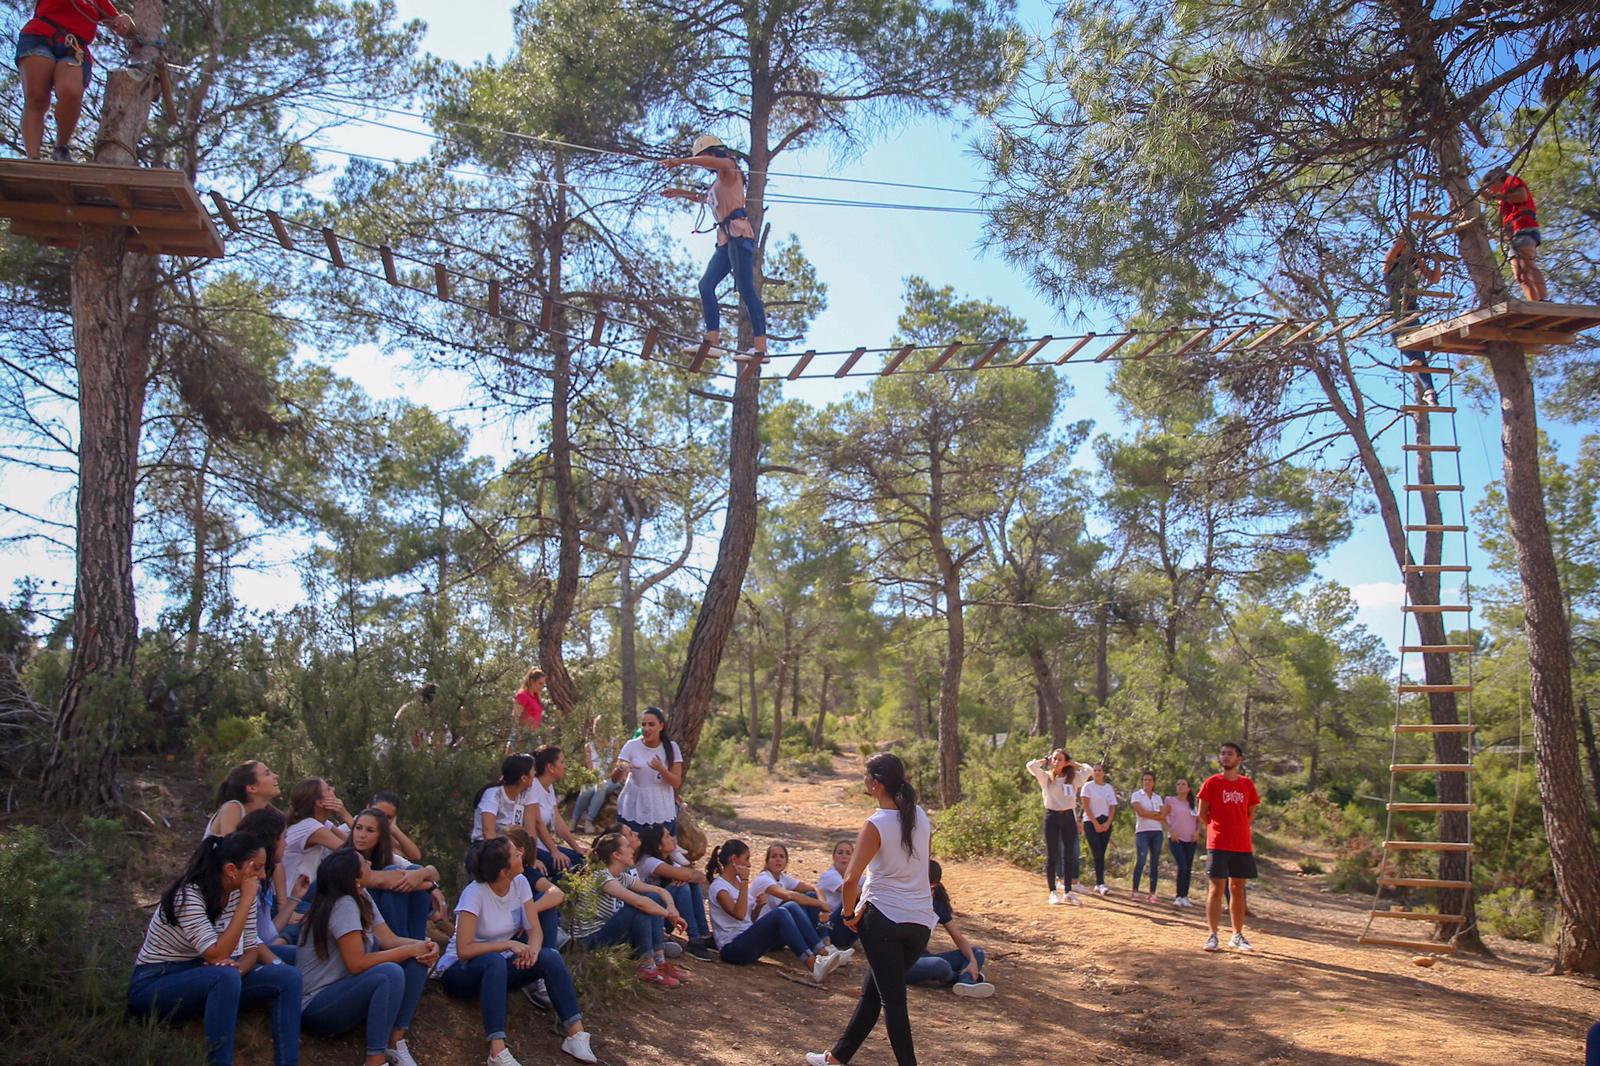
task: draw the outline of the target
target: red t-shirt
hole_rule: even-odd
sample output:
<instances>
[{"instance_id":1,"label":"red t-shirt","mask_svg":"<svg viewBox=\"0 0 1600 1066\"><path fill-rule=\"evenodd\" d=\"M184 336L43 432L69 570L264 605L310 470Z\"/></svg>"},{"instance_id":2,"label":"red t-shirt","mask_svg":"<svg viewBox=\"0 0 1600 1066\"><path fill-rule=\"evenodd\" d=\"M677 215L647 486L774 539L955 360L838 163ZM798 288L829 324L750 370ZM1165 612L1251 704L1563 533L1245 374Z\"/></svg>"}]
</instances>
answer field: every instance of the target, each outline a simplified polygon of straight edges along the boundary
<instances>
[{"instance_id":1,"label":"red t-shirt","mask_svg":"<svg viewBox=\"0 0 1600 1066\"><path fill-rule=\"evenodd\" d=\"M39 35L53 38L59 33L72 33L84 47L95 39L98 27L97 20L90 14L97 9L104 19L115 19L119 13L112 0L37 0L35 17L22 28L21 33Z\"/></svg>"},{"instance_id":2,"label":"red t-shirt","mask_svg":"<svg viewBox=\"0 0 1600 1066\"><path fill-rule=\"evenodd\" d=\"M1499 205L1502 229L1507 229L1514 233L1525 230L1538 228L1535 202L1525 182L1518 177L1508 176L1501 191L1502 196L1521 190L1528 193L1527 199L1519 203L1511 203L1501 199Z\"/></svg>"},{"instance_id":3,"label":"red t-shirt","mask_svg":"<svg viewBox=\"0 0 1600 1066\"><path fill-rule=\"evenodd\" d=\"M522 709L521 719L531 726L536 726L541 722L543 712L542 701L535 695L525 690L519 690L514 698Z\"/></svg>"},{"instance_id":4,"label":"red t-shirt","mask_svg":"<svg viewBox=\"0 0 1600 1066\"><path fill-rule=\"evenodd\" d=\"M1240 776L1230 782L1222 773L1211 775L1204 783L1199 792L1199 799L1209 805L1209 819L1207 825L1207 850L1253 852L1250 810L1261 801L1251 778Z\"/></svg>"}]
</instances>

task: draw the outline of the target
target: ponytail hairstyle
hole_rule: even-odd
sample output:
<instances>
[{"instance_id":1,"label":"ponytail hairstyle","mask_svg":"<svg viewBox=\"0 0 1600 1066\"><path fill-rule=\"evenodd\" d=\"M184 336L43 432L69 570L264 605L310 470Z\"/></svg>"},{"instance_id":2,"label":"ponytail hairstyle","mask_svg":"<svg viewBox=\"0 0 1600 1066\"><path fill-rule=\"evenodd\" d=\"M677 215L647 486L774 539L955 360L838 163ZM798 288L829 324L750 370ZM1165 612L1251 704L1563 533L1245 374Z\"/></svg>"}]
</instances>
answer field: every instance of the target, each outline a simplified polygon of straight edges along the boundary
<instances>
[{"instance_id":1,"label":"ponytail hairstyle","mask_svg":"<svg viewBox=\"0 0 1600 1066\"><path fill-rule=\"evenodd\" d=\"M302 820L314 817L326 782L318 777L311 777L297 783L290 791L288 824L292 825Z\"/></svg>"},{"instance_id":2,"label":"ponytail hairstyle","mask_svg":"<svg viewBox=\"0 0 1600 1066\"><path fill-rule=\"evenodd\" d=\"M221 782L216 795L215 806L219 807L228 802L237 802L244 806L248 800L248 787L256 783L259 770L263 763L253 760L234 767Z\"/></svg>"},{"instance_id":3,"label":"ponytail hairstyle","mask_svg":"<svg viewBox=\"0 0 1600 1066\"><path fill-rule=\"evenodd\" d=\"M315 893L302 934L303 947L314 948L319 958L329 958L328 927L334 905L346 897L353 897L357 903L363 932L370 932L373 924L372 908L365 893L360 890L359 883L362 870L362 855L350 844L330 852L317 869Z\"/></svg>"},{"instance_id":4,"label":"ponytail hairstyle","mask_svg":"<svg viewBox=\"0 0 1600 1066\"><path fill-rule=\"evenodd\" d=\"M376 822L378 829L377 839L370 851L364 853L372 867L379 870L386 869L394 863L394 847L390 820L384 811L375 807L368 807L359 812L355 820L365 817L370 817ZM354 831L349 836L350 846L354 847Z\"/></svg>"},{"instance_id":5,"label":"ponytail hairstyle","mask_svg":"<svg viewBox=\"0 0 1600 1066\"><path fill-rule=\"evenodd\" d=\"M201 894L208 919L214 923L221 915L228 895L224 890L222 875L225 866L242 867L266 847L254 834L237 831L225 837L207 836L191 856L185 869L165 890L160 900L160 913L169 925L177 926L176 898L182 889L191 884L197 886Z\"/></svg>"},{"instance_id":6,"label":"ponytail hairstyle","mask_svg":"<svg viewBox=\"0 0 1600 1066\"><path fill-rule=\"evenodd\" d=\"M929 877L932 887L932 894L936 908L948 912L953 910L949 896L942 883L942 867L938 860L929 860Z\"/></svg>"},{"instance_id":7,"label":"ponytail hairstyle","mask_svg":"<svg viewBox=\"0 0 1600 1066\"><path fill-rule=\"evenodd\" d=\"M536 667L528 669L521 686L521 691L532 692L534 684L545 677L545 672L541 669Z\"/></svg>"},{"instance_id":8,"label":"ponytail hairstyle","mask_svg":"<svg viewBox=\"0 0 1600 1066\"><path fill-rule=\"evenodd\" d=\"M898 756L888 752L879 752L867 760L867 774L883 786L895 803L900 816L902 842L909 855L915 855L914 834L916 823L917 801L915 790L905 776L904 764Z\"/></svg>"},{"instance_id":9,"label":"ponytail hairstyle","mask_svg":"<svg viewBox=\"0 0 1600 1066\"><path fill-rule=\"evenodd\" d=\"M249 834L257 838L265 848L266 856L263 880L269 884L276 868L276 856L278 845L286 830L287 825L286 816L271 806L247 813L235 831Z\"/></svg>"},{"instance_id":10,"label":"ponytail hairstyle","mask_svg":"<svg viewBox=\"0 0 1600 1066\"><path fill-rule=\"evenodd\" d=\"M469 850L465 864L474 881L487 884L496 881L503 872L510 867L512 854L512 842L504 836L476 841Z\"/></svg>"},{"instance_id":11,"label":"ponytail hairstyle","mask_svg":"<svg viewBox=\"0 0 1600 1066\"><path fill-rule=\"evenodd\" d=\"M749 847L741 839L731 838L713 849L709 858L706 870L708 880L716 878L727 865L729 861L749 853Z\"/></svg>"},{"instance_id":12,"label":"ponytail hairstyle","mask_svg":"<svg viewBox=\"0 0 1600 1066\"><path fill-rule=\"evenodd\" d=\"M592 852L602 866L608 865L625 843L625 839L619 832L610 832L601 836L594 844Z\"/></svg>"},{"instance_id":13,"label":"ponytail hairstyle","mask_svg":"<svg viewBox=\"0 0 1600 1066\"><path fill-rule=\"evenodd\" d=\"M664 839L667 832L663 823L646 824L638 833L640 840L640 850L643 856L653 857L668 862L668 856L663 853Z\"/></svg>"},{"instance_id":14,"label":"ponytail hairstyle","mask_svg":"<svg viewBox=\"0 0 1600 1066\"><path fill-rule=\"evenodd\" d=\"M537 845L533 838L523 826L510 826L501 834L526 856L535 853Z\"/></svg>"},{"instance_id":15,"label":"ponytail hairstyle","mask_svg":"<svg viewBox=\"0 0 1600 1066\"><path fill-rule=\"evenodd\" d=\"M532 754L532 769L535 776L539 777L562 756L562 750L560 746L553 744L541 744Z\"/></svg>"},{"instance_id":16,"label":"ponytail hairstyle","mask_svg":"<svg viewBox=\"0 0 1600 1066\"><path fill-rule=\"evenodd\" d=\"M496 787L504 787L515 783L534 770L535 760L533 755L526 753L516 753L508 756L502 761L499 780L488 783L479 789L473 799L474 810L485 793Z\"/></svg>"},{"instance_id":17,"label":"ponytail hairstyle","mask_svg":"<svg viewBox=\"0 0 1600 1066\"><path fill-rule=\"evenodd\" d=\"M673 742L668 735L668 719L666 713L658 707L649 706L641 714L656 717L662 726L660 736L664 753L664 760L668 769L671 770L675 763L673 752Z\"/></svg>"}]
</instances>

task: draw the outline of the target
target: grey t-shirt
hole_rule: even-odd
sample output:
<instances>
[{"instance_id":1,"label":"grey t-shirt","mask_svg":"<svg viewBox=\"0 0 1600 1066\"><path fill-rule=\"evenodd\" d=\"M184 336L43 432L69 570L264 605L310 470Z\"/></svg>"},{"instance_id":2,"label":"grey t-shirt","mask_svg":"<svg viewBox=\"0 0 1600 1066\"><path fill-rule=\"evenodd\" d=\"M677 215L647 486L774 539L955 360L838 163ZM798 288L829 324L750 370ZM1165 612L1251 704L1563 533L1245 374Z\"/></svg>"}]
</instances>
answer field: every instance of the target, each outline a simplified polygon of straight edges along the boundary
<instances>
[{"instance_id":1,"label":"grey t-shirt","mask_svg":"<svg viewBox=\"0 0 1600 1066\"><path fill-rule=\"evenodd\" d=\"M308 930L298 947L296 964L302 976L303 988L302 1007L308 1006L316 994L350 974L344 963L337 941L349 932L362 931L360 909L355 898L346 896L335 903L329 917L327 936L327 958L321 957L318 950L319 944L314 944ZM374 928L384 922L381 915L374 906L371 911ZM375 950L374 938L369 935L365 938L367 951Z\"/></svg>"}]
</instances>

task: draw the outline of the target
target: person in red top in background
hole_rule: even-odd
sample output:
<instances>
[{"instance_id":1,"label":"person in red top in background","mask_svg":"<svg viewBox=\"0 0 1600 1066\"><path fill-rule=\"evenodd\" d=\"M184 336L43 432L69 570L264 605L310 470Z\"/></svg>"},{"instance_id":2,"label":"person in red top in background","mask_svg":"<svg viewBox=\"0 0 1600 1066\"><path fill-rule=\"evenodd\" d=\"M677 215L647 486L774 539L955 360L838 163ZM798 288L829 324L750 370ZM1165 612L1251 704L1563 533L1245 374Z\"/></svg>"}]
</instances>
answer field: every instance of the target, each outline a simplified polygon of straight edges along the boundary
<instances>
[{"instance_id":1,"label":"person in red top in background","mask_svg":"<svg viewBox=\"0 0 1600 1066\"><path fill-rule=\"evenodd\" d=\"M1498 202L1503 234L1509 243L1515 277L1528 301L1545 301L1549 298L1545 277L1535 262L1535 251L1542 241L1535 203L1527 184L1498 165L1485 173L1485 184L1481 194L1484 200Z\"/></svg>"},{"instance_id":2,"label":"person in red top in background","mask_svg":"<svg viewBox=\"0 0 1600 1066\"><path fill-rule=\"evenodd\" d=\"M536 731L541 723L544 710L541 698L545 683L545 674L542 669L532 668L527 673L521 687L514 697L516 717L507 744L507 753L514 753L520 740L525 739L533 740L537 738Z\"/></svg>"},{"instance_id":3,"label":"person in red top in background","mask_svg":"<svg viewBox=\"0 0 1600 1066\"><path fill-rule=\"evenodd\" d=\"M33 18L24 25L18 35L15 57L25 92L21 124L26 156L30 159L40 159L45 123L53 91L55 97L57 134L52 158L57 161L69 161L69 146L80 115L84 91L91 80L92 60L89 49L101 23L109 23L114 32L125 37L135 32L136 26L132 16L119 12L111 0L38 0Z\"/></svg>"},{"instance_id":4,"label":"person in red top in background","mask_svg":"<svg viewBox=\"0 0 1600 1066\"><path fill-rule=\"evenodd\" d=\"M1228 946L1243 952L1254 951L1242 933L1246 915L1245 882L1258 876L1252 838L1253 816L1261 801L1253 782L1241 774L1242 747L1233 741L1221 745L1219 756L1223 772L1209 776L1200 789L1198 817L1207 834L1209 890L1207 904L1207 916L1210 935L1204 946L1206 951L1220 951L1219 932L1225 887L1229 894L1229 906L1233 934Z\"/></svg>"}]
</instances>

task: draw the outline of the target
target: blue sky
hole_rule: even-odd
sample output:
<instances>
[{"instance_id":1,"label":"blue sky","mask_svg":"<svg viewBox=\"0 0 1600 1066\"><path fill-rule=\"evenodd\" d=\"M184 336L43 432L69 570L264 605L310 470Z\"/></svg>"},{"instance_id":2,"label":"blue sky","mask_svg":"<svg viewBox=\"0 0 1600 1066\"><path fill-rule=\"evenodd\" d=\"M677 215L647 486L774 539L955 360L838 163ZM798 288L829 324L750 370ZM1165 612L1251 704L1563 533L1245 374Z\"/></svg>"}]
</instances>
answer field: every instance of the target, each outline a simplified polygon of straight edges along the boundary
<instances>
[{"instance_id":1,"label":"blue sky","mask_svg":"<svg viewBox=\"0 0 1600 1066\"><path fill-rule=\"evenodd\" d=\"M795 232L829 290L829 306L815 324L806 346L824 349L883 345L894 329L904 279L913 272L967 295L996 301L1025 316L1033 333L1067 333L1116 325L1090 306L1064 322L1030 287L1023 274L983 248L980 215L786 204L768 209L775 235ZM981 128L968 119L916 121L893 129L852 158L842 161L823 149L784 157L781 170L817 175L978 189L985 177L969 146ZM1362 610L1361 619L1392 645L1398 642L1400 590L1392 560L1375 519L1365 519L1354 537L1323 562L1320 573L1352 587ZM444 58L470 64L510 39L509 5L481 0L398 0L399 15L428 22L425 47ZM399 396L445 408L470 400L459 380L397 373L393 360L365 347L339 359L338 368L378 396ZM1470 506L1490 478L1499 477L1495 412L1463 409L1460 419L1463 471ZM784 178L774 179L771 192L951 206L973 206L976 201L960 195ZM1106 369L1089 365L1071 372L1074 393L1063 412L1063 419L1092 418L1100 430L1116 431L1122 424L1105 391ZM335 133L340 149L387 158L414 158L429 149L427 138L364 125L351 125ZM292 551L286 543L283 555L259 573L239 572L235 589L246 604L267 608L293 601L292 571L285 564ZM70 588L71 562L64 555L35 551L0 555L0 587L8 588L16 577L35 573ZM55 498L55 514L69 520L61 484L10 470L5 491L34 499ZM663 220L693 259L706 254L709 237L692 235L688 216L664 213ZM789 394L819 404L842 395L844 385L828 379L789 386ZM491 456L508 454L508 441L498 432L477 434L476 446ZM1031 2L1023 6L1023 20L1036 29L1046 24L1045 6ZM1567 450L1576 440L1575 432L1556 427L1555 438ZM1398 464L1399 438L1391 433L1389 450ZM343 166L342 158L324 156L330 168ZM422 126L387 115L386 123ZM718 131L737 143L734 131Z\"/></svg>"}]
</instances>

